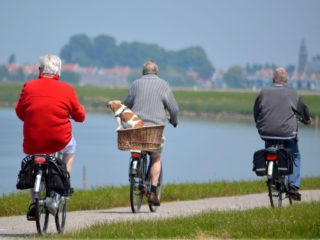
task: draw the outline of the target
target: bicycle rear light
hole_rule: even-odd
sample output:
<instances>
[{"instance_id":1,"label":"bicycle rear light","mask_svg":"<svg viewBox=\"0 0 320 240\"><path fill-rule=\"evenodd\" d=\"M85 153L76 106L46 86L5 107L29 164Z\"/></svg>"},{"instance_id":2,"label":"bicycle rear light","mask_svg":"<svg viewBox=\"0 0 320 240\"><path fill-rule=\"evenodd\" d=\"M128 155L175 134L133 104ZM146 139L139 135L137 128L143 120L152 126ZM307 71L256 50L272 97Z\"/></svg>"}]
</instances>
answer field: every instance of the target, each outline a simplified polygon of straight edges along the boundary
<instances>
[{"instance_id":1,"label":"bicycle rear light","mask_svg":"<svg viewBox=\"0 0 320 240\"><path fill-rule=\"evenodd\" d=\"M141 156L141 153L137 152L131 152L131 156L136 158Z\"/></svg>"},{"instance_id":2,"label":"bicycle rear light","mask_svg":"<svg viewBox=\"0 0 320 240\"><path fill-rule=\"evenodd\" d=\"M273 161L277 160L277 155L267 155L267 160L269 161Z\"/></svg>"},{"instance_id":3,"label":"bicycle rear light","mask_svg":"<svg viewBox=\"0 0 320 240\"><path fill-rule=\"evenodd\" d=\"M43 157L35 157L34 161L36 162L34 163L41 163L42 164L46 162L46 159Z\"/></svg>"}]
</instances>

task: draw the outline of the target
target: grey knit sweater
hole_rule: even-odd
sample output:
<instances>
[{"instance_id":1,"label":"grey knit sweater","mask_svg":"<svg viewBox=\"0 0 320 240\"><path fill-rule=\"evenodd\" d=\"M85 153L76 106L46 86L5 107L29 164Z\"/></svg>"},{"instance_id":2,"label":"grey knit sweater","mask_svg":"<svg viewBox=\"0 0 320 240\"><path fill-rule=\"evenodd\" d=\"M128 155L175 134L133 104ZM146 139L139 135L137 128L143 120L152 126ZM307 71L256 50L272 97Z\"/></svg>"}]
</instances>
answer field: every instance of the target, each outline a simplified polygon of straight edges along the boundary
<instances>
[{"instance_id":1,"label":"grey knit sweater","mask_svg":"<svg viewBox=\"0 0 320 240\"><path fill-rule=\"evenodd\" d=\"M254 109L254 117L256 124L259 133L263 139L288 139L295 138L297 134L297 122L295 114L301 115L303 123L309 123L310 117L308 107L304 103L301 98L298 94L297 91L291 88L288 88L280 84L274 84L273 86L264 88L261 90L255 102Z\"/></svg>"},{"instance_id":2,"label":"grey knit sweater","mask_svg":"<svg viewBox=\"0 0 320 240\"><path fill-rule=\"evenodd\" d=\"M179 109L175 99L171 90L167 82L157 76L158 75L148 74L139 79L135 80L129 89L126 97L124 101L124 105L128 107L142 120L148 125L154 125L165 124L167 119L166 110L169 113L172 124L178 124L178 117Z\"/></svg>"}]
</instances>

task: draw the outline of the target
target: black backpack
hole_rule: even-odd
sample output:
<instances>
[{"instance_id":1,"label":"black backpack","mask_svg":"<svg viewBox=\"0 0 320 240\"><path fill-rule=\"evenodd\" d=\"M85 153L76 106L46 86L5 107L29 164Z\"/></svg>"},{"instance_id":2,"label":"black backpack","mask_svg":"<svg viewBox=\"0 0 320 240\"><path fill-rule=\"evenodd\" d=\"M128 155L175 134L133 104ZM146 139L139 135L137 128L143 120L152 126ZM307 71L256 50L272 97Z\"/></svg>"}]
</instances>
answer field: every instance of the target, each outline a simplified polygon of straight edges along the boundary
<instances>
[{"instance_id":1,"label":"black backpack","mask_svg":"<svg viewBox=\"0 0 320 240\"><path fill-rule=\"evenodd\" d=\"M253 169L252 169L256 174L258 176L265 176L267 173L266 155L266 150L264 149L262 149L255 152L253 158Z\"/></svg>"},{"instance_id":2,"label":"black backpack","mask_svg":"<svg viewBox=\"0 0 320 240\"><path fill-rule=\"evenodd\" d=\"M18 174L18 177L16 187L17 189L22 190L32 188L34 187L35 176L34 169L34 159L32 155L28 155L22 160L21 165L21 169Z\"/></svg>"},{"instance_id":3,"label":"black backpack","mask_svg":"<svg viewBox=\"0 0 320 240\"><path fill-rule=\"evenodd\" d=\"M293 170L294 158L294 156L291 150L292 149L286 148L282 149L280 149L277 151L278 161L278 170L280 175L287 175L292 174Z\"/></svg>"},{"instance_id":4,"label":"black backpack","mask_svg":"<svg viewBox=\"0 0 320 240\"><path fill-rule=\"evenodd\" d=\"M70 176L67 170L66 165L61 159L57 158L51 158L48 162L48 169L46 183L47 181L47 187L52 190L62 195L69 195L71 190L70 183Z\"/></svg>"}]
</instances>

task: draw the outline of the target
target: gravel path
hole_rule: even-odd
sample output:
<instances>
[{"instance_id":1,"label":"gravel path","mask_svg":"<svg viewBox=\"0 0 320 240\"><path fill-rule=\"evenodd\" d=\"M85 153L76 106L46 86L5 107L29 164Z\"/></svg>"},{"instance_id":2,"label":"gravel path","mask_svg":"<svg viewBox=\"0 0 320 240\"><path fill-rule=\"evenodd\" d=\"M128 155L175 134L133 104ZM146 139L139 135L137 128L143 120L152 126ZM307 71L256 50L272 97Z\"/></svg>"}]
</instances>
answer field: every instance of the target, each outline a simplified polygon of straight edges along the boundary
<instances>
[{"instance_id":1,"label":"gravel path","mask_svg":"<svg viewBox=\"0 0 320 240\"><path fill-rule=\"evenodd\" d=\"M230 197L211 198L191 201L184 201L165 203L161 204L156 213L151 213L147 206L142 206L141 212L137 214L132 214L130 207L124 207L104 210L84 211L67 212L66 232L70 232L87 227L93 224L105 222L131 221L135 221L143 219L159 219L190 215L200 213L205 211L238 210L244 210L252 208L270 206L269 200L266 193L261 194L253 194L240 196ZM31 222L27 221L25 216L16 216L12 217L0 217L0 239L7 238L29 236L34 236L36 233L36 229L35 222ZM320 190L311 190L307 191L301 191L302 195L302 202L320 201ZM56 233L54 218L50 216L48 232L51 233Z\"/></svg>"}]
</instances>

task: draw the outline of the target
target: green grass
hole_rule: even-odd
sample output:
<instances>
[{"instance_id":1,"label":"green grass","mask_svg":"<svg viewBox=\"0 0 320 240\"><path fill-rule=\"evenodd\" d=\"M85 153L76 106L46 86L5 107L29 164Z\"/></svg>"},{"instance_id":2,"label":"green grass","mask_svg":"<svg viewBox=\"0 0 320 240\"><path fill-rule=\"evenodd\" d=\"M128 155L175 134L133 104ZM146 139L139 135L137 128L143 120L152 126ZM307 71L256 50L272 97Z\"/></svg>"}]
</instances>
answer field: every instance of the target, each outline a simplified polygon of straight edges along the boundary
<instances>
[{"instance_id":1,"label":"green grass","mask_svg":"<svg viewBox=\"0 0 320 240\"><path fill-rule=\"evenodd\" d=\"M199 91L175 89L174 94L181 111L216 113L231 113L252 115L253 107L255 99L259 92L244 91L237 91L199 90ZM107 101L115 99L123 100L127 93L127 89L98 87L94 86L83 86L85 87L76 86L74 87L80 102L85 105L86 109L90 111L105 111L106 109L105 105ZM19 95L23 85L16 83L0 83L0 102L3 106L9 102L9 106L13 106L18 101ZM304 101L308 106L312 116L320 116L320 109L318 105L320 101L320 94L309 92L302 92L301 94Z\"/></svg>"},{"instance_id":2,"label":"green grass","mask_svg":"<svg viewBox=\"0 0 320 240\"><path fill-rule=\"evenodd\" d=\"M320 238L320 202L312 202L308 203L294 204L290 207L274 208L260 208L243 211L222 211L224 212L215 211L192 216L161 220L144 221L131 221L109 224L99 224L89 228L70 234L50 236L50 237L67 238L105 238L128 239L140 239L171 238L178 239L182 238L191 239L217 238L221 239L232 238L246 238L253 239L258 238L279 239L316 238Z\"/></svg>"},{"instance_id":3,"label":"green grass","mask_svg":"<svg viewBox=\"0 0 320 240\"><path fill-rule=\"evenodd\" d=\"M163 187L162 202L189 200L194 200L211 197L233 196L254 193L259 193L266 192L267 189L264 177L263 180L255 181L242 181L230 182L224 181L220 182L200 183L168 184ZM68 211L104 209L123 206L130 206L129 197L129 186L113 187L99 187L89 190L76 190L74 194L68 201ZM30 201L30 195L28 191L23 191L23 192L4 195L0 198L0 216L4 216L25 215ZM311 178L304 178L301 183L302 189L320 189L320 177L313 177Z\"/></svg>"}]
</instances>

